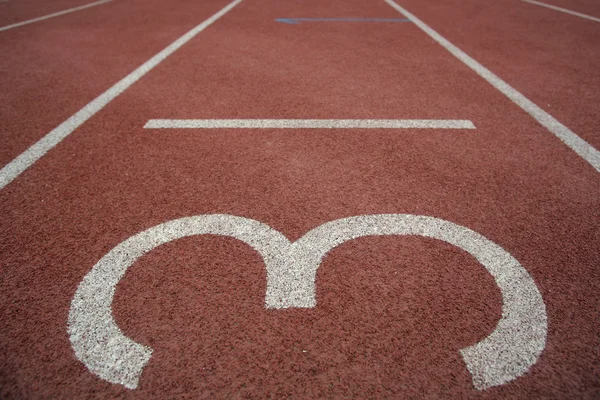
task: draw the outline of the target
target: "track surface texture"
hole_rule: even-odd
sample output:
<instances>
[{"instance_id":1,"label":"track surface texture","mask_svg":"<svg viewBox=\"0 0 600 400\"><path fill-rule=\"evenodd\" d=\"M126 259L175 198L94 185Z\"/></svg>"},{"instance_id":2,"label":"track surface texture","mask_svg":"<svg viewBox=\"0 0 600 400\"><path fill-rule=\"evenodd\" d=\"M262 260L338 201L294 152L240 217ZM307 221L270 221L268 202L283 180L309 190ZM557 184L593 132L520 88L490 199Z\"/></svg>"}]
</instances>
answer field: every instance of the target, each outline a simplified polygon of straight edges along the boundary
<instances>
[{"instance_id":1,"label":"track surface texture","mask_svg":"<svg viewBox=\"0 0 600 400\"><path fill-rule=\"evenodd\" d=\"M0 261L0 399L334 398L590 398L600 398L600 168L593 162L600 148L600 26L597 22L518 0L399 0L288 0L199 1L116 0L0 31ZM453 45L571 132L588 159L427 32L423 24ZM75 1L9 0L0 3L0 26L8 26L93 2ZM552 0L552 5L600 18L600 3L592 0ZM67 133L40 151L56 131Z\"/></svg>"}]
</instances>

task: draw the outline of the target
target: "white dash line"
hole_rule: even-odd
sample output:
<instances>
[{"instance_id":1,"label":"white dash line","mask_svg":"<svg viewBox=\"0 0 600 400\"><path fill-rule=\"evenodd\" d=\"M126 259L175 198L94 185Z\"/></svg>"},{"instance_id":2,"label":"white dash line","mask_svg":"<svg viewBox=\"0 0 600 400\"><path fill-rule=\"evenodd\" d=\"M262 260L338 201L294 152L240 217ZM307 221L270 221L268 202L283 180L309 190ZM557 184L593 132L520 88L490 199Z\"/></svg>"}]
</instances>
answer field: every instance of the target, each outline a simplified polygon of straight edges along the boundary
<instances>
[{"instance_id":1,"label":"white dash line","mask_svg":"<svg viewBox=\"0 0 600 400\"><path fill-rule=\"evenodd\" d=\"M87 4L58 12L44 16L36 18L13 24L0 27L0 31L3 31L37 22L45 20L70 13L92 7L106 3L113 0L103 0Z\"/></svg>"},{"instance_id":2,"label":"white dash line","mask_svg":"<svg viewBox=\"0 0 600 400\"><path fill-rule=\"evenodd\" d=\"M600 18L598 18L581 13L555 6L540 2L532 0L521 0L524 1L524 2L544 7L572 15L591 20L596 22L600 22Z\"/></svg>"},{"instance_id":3,"label":"white dash line","mask_svg":"<svg viewBox=\"0 0 600 400\"><path fill-rule=\"evenodd\" d=\"M102 94L93 100L68 119L55 128L0 170L0 189L2 189L54 147L104 107L174 52L228 12L243 0L235 0L215 14L185 34L154 56Z\"/></svg>"},{"instance_id":4,"label":"white dash line","mask_svg":"<svg viewBox=\"0 0 600 400\"><path fill-rule=\"evenodd\" d=\"M417 26L433 39L507 97L541 124L592 166L596 171L600 172L600 152L576 134L522 94L485 67L450 42L412 14L392 0L383 0L388 4L409 19Z\"/></svg>"},{"instance_id":5,"label":"white dash line","mask_svg":"<svg viewBox=\"0 0 600 400\"><path fill-rule=\"evenodd\" d=\"M468 120L424 120L402 119L181 119L177 120L169 119L152 119L145 124L144 129L179 129L183 128L202 129L234 128L265 129L275 128L296 129L377 129L383 128L392 129L475 129L474 124Z\"/></svg>"}]
</instances>

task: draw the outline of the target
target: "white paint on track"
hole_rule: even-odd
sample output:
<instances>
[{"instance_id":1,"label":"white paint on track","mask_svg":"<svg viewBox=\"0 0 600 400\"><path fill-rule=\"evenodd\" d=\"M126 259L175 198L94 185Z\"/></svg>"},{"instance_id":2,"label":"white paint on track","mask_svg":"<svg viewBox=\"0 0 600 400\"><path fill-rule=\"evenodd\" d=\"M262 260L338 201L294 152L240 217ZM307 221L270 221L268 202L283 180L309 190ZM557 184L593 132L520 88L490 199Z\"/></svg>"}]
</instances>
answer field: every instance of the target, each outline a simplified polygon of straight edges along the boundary
<instances>
[{"instance_id":1,"label":"white paint on track","mask_svg":"<svg viewBox=\"0 0 600 400\"><path fill-rule=\"evenodd\" d=\"M214 15L192 29L139 67L102 94L89 103L38 141L0 170L0 189L2 189L54 147L104 107L174 52L228 12L243 0L234 0Z\"/></svg>"},{"instance_id":2,"label":"white paint on track","mask_svg":"<svg viewBox=\"0 0 600 400\"><path fill-rule=\"evenodd\" d=\"M386 119L382 120L368 119L207 119L203 120L193 119L180 120L154 119L147 122L143 128L149 129L166 128L174 129L185 128L200 128L204 129L225 128L298 128L331 129L350 128L373 129L378 128L401 129L475 129L474 124L468 120L394 120Z\"/></svg>"},{"instance_id":3,"label":"white paint on track","mask_svg":"<svg viewBox=\"0 0 600 400\"><path fill-rule=\"evenodd\" d=\"M583 18L597 22L600 22L600 18L598 18L581 13L555 6L540 2L532 0L521 0L524 1L524 2L544 7L565 13Z\"/></svg>"},{"instance_id":4,"label":"white paint on track","mask_svg":"<svg viewBox=\"0 0 600 400\"><path fill-rule=\"evenodd\" d=\"M477 259L493 277L502 294L502 316L493 332L478 343L461 350L461 354L473 378L473 385L480 390L506 383L522 375L534 364L545 347L547 332L547 317L543 299L534 281L517 260L501 247L473 230L435 217L404 214L366 215L340 219L326 223L310 231L293 243L279 232L258 221L224 214L213 214L188 217L169 221L141 232L120 243L100 259L80 283L72 300L68 320L68 334L76 355L91 372L110 382L121 384L130 389L136 388L144 367L151 357L152 349L135 342L124 335L115 322L111 309L116 287L126 272L140 257L161 245L188 236L208 234L233 237L246 243L259 253L265 262L267 278L265 304L267 308L279 309L294 307L312 308L316 306L316 272L327 253L347 241L368 236L393 235L412 235L441 240L458 247Z\"/></svg>"},{"instance_id":5,"label":"white paint on track","mask_svg":"<svg viewBox=\"0 0 600 400\"><path fill-rule=\"evenodd\" d=\"M461 50L415 16L392 0L384 0L389 5L409 19L417 26L433 39L507 97L525 111L546 128L591 165L596 171L600 172L600 152L568 128L488 69Z\"/></svg>"},{"instance_id":6,"label":"white paint on track","mask_svg":"<svg viewBox=\"0 0 600 400\"><path fill-rule=\"evenodd\" d=\"M0 31L3 31L11 29L41 21L60 16L81 10L96 6L110 2L111 0L101 0L96 2L95 2L65 10L54 13L44 16L36 18L13 24L0 27Z\"/></svg>"}]
</instances>

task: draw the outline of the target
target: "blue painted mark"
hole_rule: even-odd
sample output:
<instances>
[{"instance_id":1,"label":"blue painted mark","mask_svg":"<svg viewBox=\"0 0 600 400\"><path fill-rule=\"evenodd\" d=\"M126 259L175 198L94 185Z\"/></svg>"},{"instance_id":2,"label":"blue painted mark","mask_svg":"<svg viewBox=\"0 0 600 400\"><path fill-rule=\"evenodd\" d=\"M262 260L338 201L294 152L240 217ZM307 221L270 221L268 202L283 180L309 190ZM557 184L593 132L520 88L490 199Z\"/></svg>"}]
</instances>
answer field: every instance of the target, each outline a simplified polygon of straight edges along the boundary
<instances>
[{"instance_id":1,"label":"blue painted mark","mask_svg":"<svg viewBox=\"0 0 600 400\"><path fill-rule=\"evenodd\" d=\"M392 18L277 18L276 21L287 24L299 24L302 22L410 22L410 19Z\"/></svg>"}]
</instances>

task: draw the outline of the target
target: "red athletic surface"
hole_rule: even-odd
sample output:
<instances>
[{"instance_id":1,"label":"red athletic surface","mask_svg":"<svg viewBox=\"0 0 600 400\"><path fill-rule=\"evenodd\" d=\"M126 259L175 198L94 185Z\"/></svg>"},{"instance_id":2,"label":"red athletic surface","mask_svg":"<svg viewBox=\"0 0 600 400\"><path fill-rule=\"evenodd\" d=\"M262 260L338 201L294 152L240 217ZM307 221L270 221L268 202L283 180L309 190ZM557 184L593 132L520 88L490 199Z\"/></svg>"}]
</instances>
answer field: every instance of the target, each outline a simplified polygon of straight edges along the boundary
<instances>
[{"instance_id":1,"label":"red athletic surface","mask_svg":"<svg viewBox=\"0 0 600 400\"><path fill-rule=\"evenodd\" d=\"M2 12L0 15L0 26L3 26L41 17L72 8L77 7L86 3L76 0L54 0L50 2L46 2L38 0L21 0L17 1L11 0L0 2L0 9ZM88 2L92 3L93 1Z\"/></svg>"},{"instance_id":2,"label":"red athletic surface","mask_svg":"<svg viewBox=\"0 0 600 400\"><path fill-rule=\"evenodd\" d=\"M0 74L3 84L0 93L0 113L2 145L0 149L0 164L5 165L40 138L187 31L222 8L223 1L181 2L177 4L154 0L114 1L61 16L1 32L0 54L9 55L0 58ZM44 15L49 6L46 2L28 0L35 5L26 8L35 10L27 17L19 15L19 21ZM0 3L0 7L12 6L21 9L20 0L10 0L6 3ZM85 3L70 0L68 5L63 0L61 9L71 8ZM50 13L58 11L54 6ZM5 25L0 17L0 26ZM9 24L18 21L5 21Z\"/></svg>"},{"instance_id":3,"label":"red athletic surface","mask_svg":"<svg viewBox=\"0 0 600 400\"><path fill-rule=\"evenodd\" d=\"M137 82L0 192L0 398L598 398L600 394L600 177L598 172L538 123L411 23L304 23L292 26L274 21L282 17L403 17L382 1L305 1L245 0ZM100 380L75 358L67 333L67 317L75 289L94 264L114 246L144 229L177 217L215 213L232 214L264 222L293 240L329 220L363 214L404 213L436 216L473 229L502 246L528 270L543 296L549 318L546 350L527 374L508 384L477 392L458 350L487 337L501 316L501 296L491 276L467 253L438 241L414 237L365 238L346 243L328 254L317 274L317 306L313 309L265 310L264 303L266 277L264 264L256 252L237 240L211 236L187 238L160 247L133 264L117 288L112 311L125 335L156 350L134 391ZM4 164L168 44L228 3L116 1L0 34L2 81L2 160ZM599 24L516 1L405 1L403 6L598 148ZM470 119L477 130L144 130L145 121L156 118L361 118Z\"/></svg>"},{"instance_id":4,"label":"red athletic surface","mask_svg":"<svg viewBox=\"0 0 600 400\"><path fill-rule=\"evenodd\" d=\"M511 0L484 2L476 0L458 0L426 1L410 0L403 3L405 7L461 49L498 75L543 109L552 115L596 148L600 148L599 122L600 118L600 34L599 23L529 3ZM600 4L596 2L575 2L564 0L546 3L600 18Z\"/></svg>"}]
</instances>

